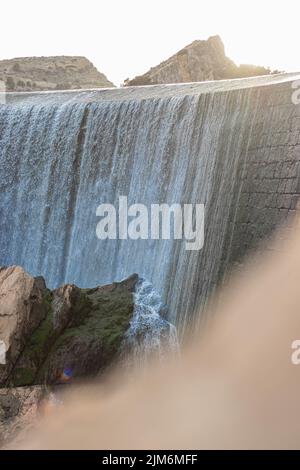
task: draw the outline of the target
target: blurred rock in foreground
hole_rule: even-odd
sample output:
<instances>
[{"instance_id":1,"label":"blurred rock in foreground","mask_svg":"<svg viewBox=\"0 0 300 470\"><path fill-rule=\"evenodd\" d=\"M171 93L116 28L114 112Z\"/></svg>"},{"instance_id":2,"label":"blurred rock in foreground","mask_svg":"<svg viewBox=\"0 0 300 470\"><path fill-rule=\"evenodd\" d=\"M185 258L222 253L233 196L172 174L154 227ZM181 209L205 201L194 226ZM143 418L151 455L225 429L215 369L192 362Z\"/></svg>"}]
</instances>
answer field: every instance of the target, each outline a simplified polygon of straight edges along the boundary
<instances>
[{"instance_id":1,"label":"blurred rock in foreground","mask_svg":"<svg viewBox=\"0 0 300 470\"><path fill-rule=\"evenodd\" d=\"M38 386L33 387L23 387L12 389L0 389L0 447L4 446L17 438L17 442L22 441L28 432L34 425L39 412L39 406L44 395L43 387Z\"/></svg>"}]
</instances>

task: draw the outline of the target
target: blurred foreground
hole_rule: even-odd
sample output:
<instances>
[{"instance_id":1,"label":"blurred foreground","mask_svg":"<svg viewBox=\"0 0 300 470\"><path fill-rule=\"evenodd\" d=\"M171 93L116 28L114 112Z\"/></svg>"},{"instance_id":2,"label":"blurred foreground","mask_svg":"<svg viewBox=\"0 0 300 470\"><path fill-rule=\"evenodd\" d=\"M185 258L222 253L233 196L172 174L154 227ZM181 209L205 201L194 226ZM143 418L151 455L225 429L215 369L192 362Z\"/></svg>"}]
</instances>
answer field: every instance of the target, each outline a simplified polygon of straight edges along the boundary
<instances>
[{"instance_id":1,"label":"blurred foreground","mask_svg":"<svg viewBox=\"0 0 300 470\"><path fill-rule=\"evenodd\" d=\"M268 252L248 264L248 268L234 275L229 284L221 294L221 299L207 314L211 321L207 328L206 334L190 342L181 355L163 365L152 364L145 373L128 379L120 370L103 385L83 385L64 396L63 405L48 407L36 430L21 447L28 449L165 449L300 448L300 412L298 404L300 389L300 367L292 363L292 343L300 337L300 223L298 219L291 230L287 229L279 234Z\"/></svg>"}]
</instances>

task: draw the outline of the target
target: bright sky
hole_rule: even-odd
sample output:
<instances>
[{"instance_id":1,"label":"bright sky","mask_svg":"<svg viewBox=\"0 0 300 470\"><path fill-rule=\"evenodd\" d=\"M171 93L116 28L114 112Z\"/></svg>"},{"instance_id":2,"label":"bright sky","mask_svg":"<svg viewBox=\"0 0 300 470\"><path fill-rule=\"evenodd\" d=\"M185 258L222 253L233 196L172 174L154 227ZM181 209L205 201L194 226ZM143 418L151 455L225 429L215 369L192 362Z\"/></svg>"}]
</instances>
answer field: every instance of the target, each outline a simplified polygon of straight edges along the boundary
<instances>
[{"instance_id":1,"label":"bright sky","mask_svg":"<svg viewBox=\"0 0 300 470\"><path fill-rule=\"evenodd\" d=\"M121 84L125 79L143 73L196 39L206 39L212 35L219 34L225 45L226 54L237 63L250 63L288 71L300 71L300 0L140 0L9 0L1 3L0 50L0 59L26 56L69 55L83 55L89 59L117 85Z\"/></svg>"}]
</instances>

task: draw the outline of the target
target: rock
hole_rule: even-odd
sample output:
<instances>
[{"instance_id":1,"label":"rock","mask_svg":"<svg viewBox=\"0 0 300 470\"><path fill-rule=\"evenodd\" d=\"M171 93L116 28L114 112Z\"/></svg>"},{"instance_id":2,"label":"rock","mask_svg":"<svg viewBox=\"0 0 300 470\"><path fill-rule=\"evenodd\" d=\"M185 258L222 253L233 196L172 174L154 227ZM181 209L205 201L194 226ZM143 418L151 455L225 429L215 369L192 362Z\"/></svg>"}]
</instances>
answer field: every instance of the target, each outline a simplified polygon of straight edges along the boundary
<instances>
[{"instance_id":1,"label":"rock","mask_svg":"<svg viewBox=\"0 0 300 470\"><path fill-rule=\"evenodd\" d=\"M107 367L111 367L118 358L122 341L129 326L134 307L133 290L138 278L132 277L122 282L92 289L79 289L79 295L69 311L69 320L66 327L57 338L37 376L36 383L43 383L54 384L64 381L64 371L69 370L72 377L93 377L104 371Z\"/></svg>"},{"instance_id":2,"label":"rock","mask_svg":"<svg viewBox=\"0 0 300 470\"><path fill-rule=\"evenodd\" d=\"M39 405L44 395L44 391L42 387L37 386L33 387L24 387L12 389L0 388L0 447L5 446L14 439L14 445L16 445L24 439L28 432L34 425L38 416L38 411Z\"/></svg>"},{"instance_id":3,"label":"rock","mask_svg":"<svg viewBox=\"0 0 300 470\"><path fill-rule=\"evenodd\" d=\"M190 44L168 59L157 66L152 68L146 73L131 80L126 80L124 86L133 86L158 84L183 83L246 77L258 75L265 75L271 73L270 69L248 65L241 65L239 68L233 61L226 57L223 42L219 36L214 36L206 40L197 40Z\"/></svg>"},{"instance_id":4,"label":"rock","mask_svg":"<svg viewBox=\"0 0 300 470\"><path fill-rule=\"evenodd\" d=\"M58 56L56 57L26 57L0 61L0 80L6 83L7 91L40 91L51 90L74 89L114 87L113 83L108 80L104 74L99 72L88 59L84 57L70 56Z\"/></svg>"},{"instance_id":5,"label":"rock","mask_svg":"<svg viewBox=\"0 0 300 470\"><path fill-rule=\"evenodd\" d=\"M28 274L20 267L13 266L6 268L4 267L0 268L0 340L4 342L6 351L6 365L0 365L0 384L6 380L25 345L33 332L40 324L47 314L47 305L45 301L48 292L43 281L35 279Z\"/></svg>"},{"instance_id":6,"label":"rock","mask_svg":"<svg viewBox=\"0 0 300 470\"><path fill-rule=\"evenodd\" d=\"M9 345L9 367L3 366L6 372L2 378L0 393L0 448L9 449L18 447L35 424L38 417L49 413L58 406L63 406L66 390L65 383L76 383L83 378L92 378L102 373L119 361L123 367L133 367L130 362L124 361L125 345L128 339L129 326L138 321L132 317L136 306L134 295L141 281L138 275L134 274L123 281L88 289L82 289L74 285L65 285L52 291L48 290L42 277L35 278L26 273L21 267L0 268L0 304L3 314L0 318L0 331L6 332L6 340ZM143 351L142 342L151 335L152 320L144 318L138 330L137 349L139 353ZM161 319L164 328L160 328L160 336L167 335L167 322ZM157 334L157 327L152 333ZM133 354L129 347L128 353ZM8 332L16 336L11 337Z\"/></svg>"},{"instance_id":7,"label":"rock","mask_svg":"<svg viewBox=\"0 0 300 470\"><path fill-rule=\"evenodd\" d=\"M8 364L0 367L2 372L0 386L7 384L14 387L38 384L56 384L72 378L94 376L112 365L117 358L124 335L128 329L134 308L133 292L140 277L136 274L121 282L89 289L81 289L74 285L65 285L51 292L46 288L43 278L33 278L20 267L3 268L0 272L0 330L3 340L8 348Z\"/></svg>"}]
</instances>

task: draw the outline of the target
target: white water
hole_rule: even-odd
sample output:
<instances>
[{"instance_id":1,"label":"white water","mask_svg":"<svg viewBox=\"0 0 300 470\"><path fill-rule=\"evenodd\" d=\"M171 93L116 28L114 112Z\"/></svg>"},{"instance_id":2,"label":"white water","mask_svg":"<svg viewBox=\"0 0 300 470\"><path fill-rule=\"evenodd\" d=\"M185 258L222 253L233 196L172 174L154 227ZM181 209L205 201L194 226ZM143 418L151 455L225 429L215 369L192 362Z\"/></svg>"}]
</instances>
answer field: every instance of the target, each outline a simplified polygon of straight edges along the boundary
<instances>
[{"instance_id":1,"label":"white water","mask_svg":"<svg viewBox=\"0 0 300 470\"><path fill-rule=\"evenodd\" d=\"M229 94L188 96L146 100L114 101L90 103L17 105L5 106L0 108L0 209L1 219L0 242L0 264L19 264L35 275L44 275L51 288L67 282L87 288L123 279L135 272L153 283L172 313L169 320L184 325L195 308L198 295L205 294L216 281L230 208L235 173L243 139L243 124L248 107L248 91L233 98ZM117 206L119 195L128 195L128 204L141 203L148 207L153 203L205 203L209 215L206 220L206 243L204 252L188 252L181 240L98 240L96 236L96 209L99 204L107 202ZM231 131L226 124L227 113L231 113ZM235 105L239 102L241 111Z\"/></svg>"},{"instance_id":2,"label":"white water","mask_svg":"<svg viewBox=\"0 0 300 470\"><path fill-rule=\"evenodd\" d=\"M156 292L151 283L145 280L140 280L136 288L135 296L135 305L132 319L128 330L125 336L123 347L126 353L126 360L130 359L133 363L135 367L143 367L145 363L152 355L157 355L162 361L166 354L179 352L179 345L176 328L162 317L161 314L165 307L158 293Z\"/></svg>"},{"instance_id":3,"label":"white water","mask_svg":"<svg viewBox=\"0 0 300 470\"><path fill-rule=\"evenodd\" d=\"M238 201L241 170L247 157L249 140L254 125L268 135L272 124L265 101L274 99L266 85L293 78L283 76L225 82L63 93L9 95L10 104L0 107L0 264L20 264L34 275L44 275L48 285L53 288L65 282L74 283L82 287L91 287L123 279L134 273L150 281L169 309L168 320L183 330L199 317L200 306L220 279L220 267L226 257L225 244L230 235ZM96 236L96 207L105 202L117 205L120 194L128 196L128 204L141 203L148 207L153 203L205 203L206 209L204 249L199 252L188 252L181 240L98 240Z\"/></svg>"}]
</instances>

